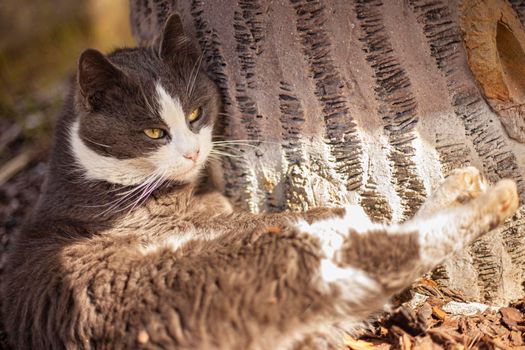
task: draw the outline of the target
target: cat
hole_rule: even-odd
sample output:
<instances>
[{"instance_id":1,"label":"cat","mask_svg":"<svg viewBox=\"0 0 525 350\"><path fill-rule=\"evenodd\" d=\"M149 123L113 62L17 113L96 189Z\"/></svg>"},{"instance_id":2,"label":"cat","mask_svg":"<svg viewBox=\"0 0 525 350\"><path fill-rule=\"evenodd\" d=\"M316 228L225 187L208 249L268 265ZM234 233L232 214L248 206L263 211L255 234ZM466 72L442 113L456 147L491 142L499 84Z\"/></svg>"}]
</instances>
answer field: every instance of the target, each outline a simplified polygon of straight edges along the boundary
<instances>
[{"instance_id":1,"label":"cat","mask_svg":"<svg viewBox=\"0 0 525 350\"><path fill-rule=\"evenodd\" d=\"M388 225L372 223L360 207L320 208L301 213L252 214L234 209L219 192L198 192L199 175L214 152L213 131L221 105L217 88L200 68L201 56L185 34L178 14L169 17L159 38L151 47L118 50L107 56L88 49L79 58L78 72L57 125L48 172L39 201L23 229L10 246L2 286L2 313L10 344L17 349L120 349L124 348L209 349L328 348L342 346L343 330L352 331L412 281L511 216L519 206L515 182L503 179L491 188L475 168L456 169L429 198L413 219L401 224Z\"/></svg>"}]
</instances>

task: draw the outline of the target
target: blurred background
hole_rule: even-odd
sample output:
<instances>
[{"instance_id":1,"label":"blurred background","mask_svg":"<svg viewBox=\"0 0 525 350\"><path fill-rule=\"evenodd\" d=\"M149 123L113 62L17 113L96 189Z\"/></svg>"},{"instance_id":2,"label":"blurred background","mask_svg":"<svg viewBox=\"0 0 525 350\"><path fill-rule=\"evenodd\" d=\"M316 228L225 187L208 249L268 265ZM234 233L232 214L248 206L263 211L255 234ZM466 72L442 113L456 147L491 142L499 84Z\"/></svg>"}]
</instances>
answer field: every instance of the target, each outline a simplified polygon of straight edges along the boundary
<instances>
[{"instance_id":1,"label":"blurred background","mask_svg":"<svg viewBox=\"0 0 525 350\"><path fill-rule=\"evenodd\" d=\"M9 243L9 238L17 230L36 200L44 177L54 121L59 111L68 88L68 82L74 74L78 57L85 48L91 47L107 52L119 47L133 45L129 25L128 0L0 0L0 273L3 268L3 254ZM0 349L5 349L5 337L0 324Z\"/></svg>"},{"instance_id":2,"label":"blurred background","mask_svg":"<svg viewBox=\"0 0 525 350\"><path fill-rule=\"evenodd\" d=\"M86 48L91 47L107 52L119 47L133 45L129 24L128 0L0 0L0 186L8 181L39 153L46 150L50 139L50 129L67 89L68 80L74 73L79 54Z\"/></svg>"}]
</instances>

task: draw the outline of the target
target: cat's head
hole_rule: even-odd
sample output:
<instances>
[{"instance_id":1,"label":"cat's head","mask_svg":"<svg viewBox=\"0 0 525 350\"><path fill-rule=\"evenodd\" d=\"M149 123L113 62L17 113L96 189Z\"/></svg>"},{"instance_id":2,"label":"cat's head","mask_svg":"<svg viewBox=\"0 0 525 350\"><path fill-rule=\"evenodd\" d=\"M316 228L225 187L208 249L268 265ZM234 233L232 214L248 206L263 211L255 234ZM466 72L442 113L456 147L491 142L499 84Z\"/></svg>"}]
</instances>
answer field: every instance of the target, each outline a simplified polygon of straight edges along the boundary
<instances>
[{"instance_id":1,"label":"cat's head","mask_svg":"<svg viewBox=\"0 0 525 350\"><path fill-rule=\"evenodd\" d=\"M203 168L212 148L212 130L220 108L220 99L217 88L201 69L202 56L184 33L180 17L175 14L167 20L164 30L157 43L147 48L126 49L118 50L106 57L96 50L89 49L82 53L78 63L77 86L75 98L76 119L70 127L69 134L72 152L86 178L124 185L142 184L153 179L170 180L185 183L193 181Z\"/></svg>"}]
</instances>

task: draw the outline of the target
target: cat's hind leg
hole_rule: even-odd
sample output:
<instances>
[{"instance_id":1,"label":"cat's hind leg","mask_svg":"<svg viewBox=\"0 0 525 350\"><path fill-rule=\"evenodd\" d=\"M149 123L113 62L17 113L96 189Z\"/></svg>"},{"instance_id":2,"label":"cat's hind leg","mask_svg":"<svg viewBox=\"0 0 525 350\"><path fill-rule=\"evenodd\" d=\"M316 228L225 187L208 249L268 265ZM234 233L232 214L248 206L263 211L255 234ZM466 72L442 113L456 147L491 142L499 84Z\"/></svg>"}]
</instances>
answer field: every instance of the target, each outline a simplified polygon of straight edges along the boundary
<instances>
[{"instance_id":1,"label":"cat's hind leg","mask_svg":"<svg viewBox=\"0 0 525 350\"><path fill-rule=\"evenodd\" d=\"M515 183L510 180L504 180L477 197L465 203L447 207L427 215L419 216L403 224L378 227L365 231L357 231L350 222L346 222L346 226L339 220L325 220L306 225L299 225L299 229L306 233L316 236L320 241L324 256L321 260L318 281L323 289L339 295L338 306L351 314L365 317L380 308L394 294L409 286L416 278L435 267L453 252L463 249L482 235L501 224L504 220L515 212L518 206L518 197Z\"/></svg>"},{"instance_id":2,"label":"cat's hind leg","mask_svg":"<svg viewBox=\"0 0 525 350\"><path fill-rule=\"evenodd\" d=\"M419 253L423 269L427 270L433 267L449 254L462 249L484 234L495 228L516 212L519 202L516 184L511 180L500 180L495 186L476 198L464 204L455 206L438 211L430 215L416 218L399 227L400 230L407 232L418 230L420 249Z\"/></svg>"}]
</instances>

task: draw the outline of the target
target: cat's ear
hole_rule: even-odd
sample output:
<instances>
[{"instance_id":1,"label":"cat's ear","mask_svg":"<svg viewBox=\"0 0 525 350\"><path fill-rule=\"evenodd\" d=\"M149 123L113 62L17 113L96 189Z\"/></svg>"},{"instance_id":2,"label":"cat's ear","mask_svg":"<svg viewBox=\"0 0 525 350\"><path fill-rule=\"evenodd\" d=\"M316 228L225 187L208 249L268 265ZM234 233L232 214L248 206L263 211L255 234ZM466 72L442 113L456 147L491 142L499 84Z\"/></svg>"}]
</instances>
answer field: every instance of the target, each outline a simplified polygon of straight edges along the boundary
<instances>
[{"instance_id":1,"label":"cat's ear","mask_svg":"<svg viewBox=\"0 0 525 350\"><path fill-rule=\"evenodd\" d=\"M91 103L94 97L101 94L107 89L114 85L123 78L123 72L113 65L103 54L96 50L92 49L87 49L80 56L78 64L78 82L82 96L88 100Z\"/></svg>"},{"instance_id":2,"label":"cat's ear","mask_svg":"<svg viewBox=\"0 0 525 350\"><path fill-rule=\"evenodd\" d=\"M198 50L189 37L185 34L181 19L178 13L172 13L166 21L161 39L160 48L160 56L165 60L172 60L172 59L186 56L195 57L199 56Z\"/></svg>"}]
</instances>

